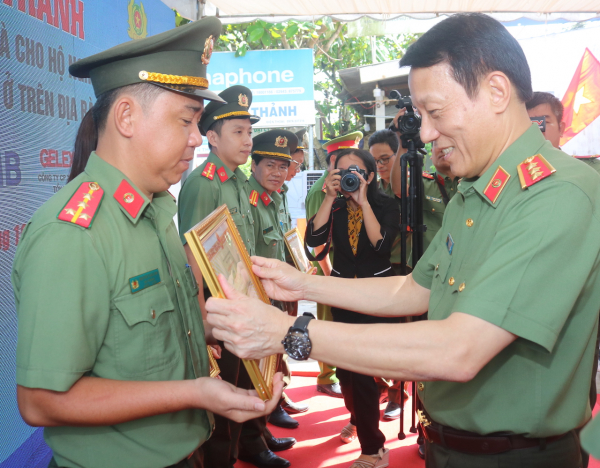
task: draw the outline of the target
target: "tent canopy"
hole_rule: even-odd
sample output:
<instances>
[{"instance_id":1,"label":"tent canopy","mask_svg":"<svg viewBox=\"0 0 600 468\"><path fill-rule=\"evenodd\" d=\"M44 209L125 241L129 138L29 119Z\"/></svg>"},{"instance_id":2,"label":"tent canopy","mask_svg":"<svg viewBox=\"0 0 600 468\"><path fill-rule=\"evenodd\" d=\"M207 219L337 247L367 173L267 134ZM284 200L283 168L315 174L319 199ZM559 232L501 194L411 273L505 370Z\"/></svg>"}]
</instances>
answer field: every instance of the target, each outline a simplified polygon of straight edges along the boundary
<instances>
[{"instance_id":1,"label":"tent canopy","mask_svg":"<svg viewBox=\"0 0 600 468\"><path fill-rule=\"evenodd\" d=\"M311 21L327 15L339 21L355 21L364 16L383 21L405 16L417 19L432 19L439 15L460 12L486 12L502 22L511 22L523 17L533 20L545 22L557 20L583 21L600 16L600 5L598 0L531 0L527 2L520 0L365 0L280 0L276 2L269 0L255 0L244 2L237 0L212 0L208 3L204 0L161 0L170 7L176 9L183 16L193 20L206 15L217 15L223 22L229 24L254 21L260 19L270 22L278 22L293 19L304 21Z\"/></svg>"}]
</instances>

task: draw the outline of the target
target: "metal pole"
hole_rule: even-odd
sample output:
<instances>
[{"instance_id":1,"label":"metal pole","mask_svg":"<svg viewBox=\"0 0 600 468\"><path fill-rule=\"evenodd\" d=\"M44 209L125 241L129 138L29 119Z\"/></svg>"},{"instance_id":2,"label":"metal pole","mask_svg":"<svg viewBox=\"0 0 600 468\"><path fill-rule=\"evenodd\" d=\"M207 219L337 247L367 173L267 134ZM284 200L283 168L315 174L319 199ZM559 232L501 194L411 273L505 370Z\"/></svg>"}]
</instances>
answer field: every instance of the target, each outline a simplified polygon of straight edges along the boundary
<instances>
[{"instance_id":1,"label":"metal pole","mask_svg":"<svg viewBox=\"0 0 600 468\"><path fill-rule=\"evenodd\" d=\"M309 132L308 144L309 166L309 170L314 170L314 145L313 141L314 135L314 125L310 125L308 126Z\"/></svg>"}]
</instances>

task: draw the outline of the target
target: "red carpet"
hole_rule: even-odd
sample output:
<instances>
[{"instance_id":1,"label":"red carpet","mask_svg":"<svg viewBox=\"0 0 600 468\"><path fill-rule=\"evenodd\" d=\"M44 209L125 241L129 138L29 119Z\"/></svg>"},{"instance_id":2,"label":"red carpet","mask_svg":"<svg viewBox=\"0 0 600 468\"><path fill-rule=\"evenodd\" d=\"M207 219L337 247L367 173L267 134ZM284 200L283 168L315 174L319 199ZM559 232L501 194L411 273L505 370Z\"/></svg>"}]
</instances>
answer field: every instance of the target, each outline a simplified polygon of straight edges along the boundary
<instances>
[{"instance_id":1,"label":"red carpet","mask_svg":"<svg viewBox=\"0 0 600 468\"><path fill-rule=\"evenodd\" d=\"M343 399L333 398L316 392L316 378L293 376L291 388L285 391L293 401L306 401L310 406L309 412L293 416L301 425L296 429L284 429L268 425L275 437L295 437L298 441L294 447L278 454L291 462L293 468L316 468L325 467L348 468L360 454L360 448L358 440L346 445L341 443L339 434L343 426L349 422L349 415L343 404ZM398 440L399 421L380 422L380 428L387 438L386 447L390 449L390 467L415 468L424 468L424 461L417 455L416 435L408 432L410 425L410 415L405 422L405 432L408 436L402 441ZM235 468L254 468L250 464L238 461ZM591 460L589 468L600 468L600 462ZM382 413L387 404L381 404ZM599 406L597 404L594 412L598 411Z\"/></svg>"}]
</instances>

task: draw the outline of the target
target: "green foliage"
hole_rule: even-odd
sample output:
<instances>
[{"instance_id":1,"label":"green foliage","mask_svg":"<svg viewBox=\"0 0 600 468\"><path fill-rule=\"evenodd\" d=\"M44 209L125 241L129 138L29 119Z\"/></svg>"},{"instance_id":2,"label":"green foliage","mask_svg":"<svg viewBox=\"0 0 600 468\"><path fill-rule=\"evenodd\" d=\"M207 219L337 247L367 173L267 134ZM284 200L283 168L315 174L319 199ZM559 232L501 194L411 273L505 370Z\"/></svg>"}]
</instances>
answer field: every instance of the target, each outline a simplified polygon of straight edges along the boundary
<instances>
[{"instance_id":1,"label":"green foliage","mask_svg":"<svg viewBox=\"0 0 600 468\"><path fill-rule=\"evenodd\" d=\"M323 123L325 133L329 136L333 136L362 127L361 117L352 106L347 106L338 98L342 88L342 83L337 73L340 70L372 63L372 47L370 37L347 37L348 25L328 18L324 18L314 22L304 22L292 20L273 24L260 20L249 23L224 25L222 35L215 45L215 51L234 51L236 57L244 56L250 50L310 48L314 50L315 90L323 93L324 98L315 101L317 113ZM377 62L400 59L408 46L417 39L417 35L390 35L377 37L375 43Z\"/></svg>"}]
</instances>

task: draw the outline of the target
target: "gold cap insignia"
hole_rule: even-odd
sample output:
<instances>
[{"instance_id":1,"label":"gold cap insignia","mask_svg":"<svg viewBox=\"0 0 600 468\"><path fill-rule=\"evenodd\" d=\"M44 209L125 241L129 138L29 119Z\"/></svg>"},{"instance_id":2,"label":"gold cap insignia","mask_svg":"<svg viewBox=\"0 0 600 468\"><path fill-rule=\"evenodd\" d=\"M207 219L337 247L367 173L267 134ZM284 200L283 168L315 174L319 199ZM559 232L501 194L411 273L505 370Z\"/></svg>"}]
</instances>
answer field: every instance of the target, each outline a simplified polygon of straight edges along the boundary
<instances>
[{"instance_id":1,"label":"gold cap insignia","mask_svg":"<svg viewBox=\"0 0 600 468\"><path fill-rule=\"evenodd\" d=\"M282 136L278 136L275 142L275 146L278 147L282 148L287 147L288 142L287 137Z\"/></svg>"},{"instance_id":2,"label":"gold cap insignia","mask_svg":"<svg viewBox=\"0 0 600 468\"><path fill-rule=\"evenodd\" d=\"M203 53L201 57L201 60L204 65L208 65L213 51L214 44L214 40L212 35L206 39Z\"/></svg>"},{"instance_id":3,"label":"gold cap insignia","mask_svg":"<svg viewBox=\"0 0 600 468\"><path fill-rule=\"evenodd\" d=\"M133 202L135 197L134 196L132 193L125 193L123 196L125 203L131 203Z\"/></svg>"},{"instance_id":4,"label":"gold cap insignia","mask_svg":"<svg viewBox=\"0 0 600 468\"><path fill-rule=\"evenodd\" d=\"M93 191L96 191L100 189L100 186L95 182L91 182L89 185L89 189Z\"/></svg>"},{"instance_id":5,"label":"gold cap insignia","mask_svg":"<svg viewBox=\"0 0 600 468\"><path fill-rule=\"evenodd\" d=\"M133 280L131 283L131 287L134 289L138 289L139 285L139 282L137 280Z\"/></svg>"},{"instance_id":6,"label":"gold cap insignia","mask_svg":"<svg viewBox=\"0 0 600 468\"><path fill-rule=\"evenodd\" d=\"M247 107L249 106L248 97L244 94L240 94L238 98L238 103L240 106Z\"/></svg>"}]
</instances>

